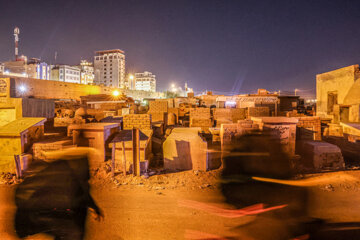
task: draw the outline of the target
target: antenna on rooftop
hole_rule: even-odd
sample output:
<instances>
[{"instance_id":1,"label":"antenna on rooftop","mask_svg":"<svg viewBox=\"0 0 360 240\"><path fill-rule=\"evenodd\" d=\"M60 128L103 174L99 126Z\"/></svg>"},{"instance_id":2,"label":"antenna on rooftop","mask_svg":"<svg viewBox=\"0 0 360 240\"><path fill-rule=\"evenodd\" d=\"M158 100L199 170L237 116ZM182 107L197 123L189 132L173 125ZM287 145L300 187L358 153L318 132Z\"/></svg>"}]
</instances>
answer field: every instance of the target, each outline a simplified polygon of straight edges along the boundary
<instances>
[{"instance_id":1,"label":"antenna on rooftop","mask_svg":"<svg viewBox=\"0 0 360 240\"><path fill-rule=\"evenodd\" d=\"M18 27L15 27L14 29L15 45L15 61L19 60L18 59L18 47L19 37L20 31Z\"/></svg>"},{"instance_id":2,"label":"antenna on rooftop","mask_svg":"<svg viewBox=\"0 0 360 240\"><path fill-rule=\"evenodd\" d=\"M54 65L56 65L57 59L57 51L55 51L54 60L55 60Z\"/></svg>"}]
</instances>

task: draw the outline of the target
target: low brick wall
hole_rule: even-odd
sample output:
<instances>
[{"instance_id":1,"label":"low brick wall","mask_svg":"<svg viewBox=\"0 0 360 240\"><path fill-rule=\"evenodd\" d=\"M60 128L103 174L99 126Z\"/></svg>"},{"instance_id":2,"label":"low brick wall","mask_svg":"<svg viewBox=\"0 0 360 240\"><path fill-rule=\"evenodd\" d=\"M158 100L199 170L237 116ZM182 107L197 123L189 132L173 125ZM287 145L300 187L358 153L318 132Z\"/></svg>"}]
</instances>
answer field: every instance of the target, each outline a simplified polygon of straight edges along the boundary
<instances>
[{"instance_id":1,"label":"low brick wall","mask_svg":"<svg viewBox=\"0 0 360 240\"><path fill-rule=\"evenodd\" d=\"M167 112L168 110L168 102L166 101L150 101L149 104L149 112Z\"/></svg>"},{"instance_id":2,"label":"low brick wall","mask_svg":"<svg viewBox=\"0 0 360 240\"><path fill-rule=\"evenodd\" d=\"M151 118L152 122L156 122L161 121L165 123L167 122L167 113L165 112L149 112L147 113L151 115Z\"/></svg>"},{"instance_id":3,"label":"low brick wall","mask_svg":"<svg viewBox=\"0 0 360 240\"><path fill-rule=\"evenodd\" d=\"M247 111L247 118L254 117L263 117L270 116L270 111L268 107L249 107Z\"/></svg>"},{"instance_id":4,"label":"low brick wall","mask_svg":"<svg viewBox=\"0 0 360 240\"><path fill-rule=\"evenodd\" d=\"M198 119L210 119L211 115L210 114L210 108L191 108L190 111L190 122L192 118L195 119L195 118Z\"/></svg>"},{"instance_id":5,"label":"low brick wall","mask_svg":"<svg viewBox=\"0 0 360 240\"><path fill-rule=\"evenodd\" d=\"M151 120L152 122L151 115L149 114L130 114L123 116L123 128L126 129L131 129L135 128L144 129L151 129Z\"/></svg>"},{"instance_id":6,"label":"low brick wall","mask_svg":"<svg viewBox=\"0 0 360 240\"><path fill-rule=\"evenodd\" d=\"M192 119L192 121L190 123L190 127L200 127L203 129L201 130L206 130L206 128L208 128L212 126L212 124L211 119Z\"/></svg>"},{"instance_id":7,"label":"low brick wall","mask_svg":"<svg viewBox=\"0 0 360 240\"><path fill-rule=\"evenodd\" d=\"M66 117L62 118L58 117L55 117L54 120L54 127L66 127L72 124L81 124L86 122L86 120L81 118L72 118Z\"/></svg>"}]
</instances>

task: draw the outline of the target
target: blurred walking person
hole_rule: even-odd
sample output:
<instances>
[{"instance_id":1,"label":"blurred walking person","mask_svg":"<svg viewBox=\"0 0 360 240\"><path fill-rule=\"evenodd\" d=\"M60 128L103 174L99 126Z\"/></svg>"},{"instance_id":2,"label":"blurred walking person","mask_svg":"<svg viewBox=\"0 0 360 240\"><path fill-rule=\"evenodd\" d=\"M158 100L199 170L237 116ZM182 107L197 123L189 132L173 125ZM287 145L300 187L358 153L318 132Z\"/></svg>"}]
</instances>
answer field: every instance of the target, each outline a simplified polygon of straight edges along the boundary
<instances>
[{"instance_id":1,"label":"blurred walking person","mask_svg":"<svg viewBox=\"0 0 360 240\"><path fill-rule=\"evenodd\" d=\"M88 181L90 177L89 170L88 156L91 151L89 148L72 148L62 151L58 151L46 154L46 161L34 161L24 176L24 180L17 188L15 195L15 201L17 208L15 219L15 226L16 232L21 239L35 234L42 233L52 236L57 240L81 240L84 236L85 225L88 209L92 210L95 214L98 221L103 217L102 211L96 204L90 194L90 189Z\"/></svg>"}]
</instances>

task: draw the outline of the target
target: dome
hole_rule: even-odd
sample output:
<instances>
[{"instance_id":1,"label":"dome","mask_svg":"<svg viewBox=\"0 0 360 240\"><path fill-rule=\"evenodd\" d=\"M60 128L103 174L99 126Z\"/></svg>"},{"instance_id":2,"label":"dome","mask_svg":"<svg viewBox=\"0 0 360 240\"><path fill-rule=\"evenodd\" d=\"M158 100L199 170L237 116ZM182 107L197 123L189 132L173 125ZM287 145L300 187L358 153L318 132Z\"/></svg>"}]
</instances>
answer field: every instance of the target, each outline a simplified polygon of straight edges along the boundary
<instances>
[{"instance_id":1,"label":"dome","mask_svg":"<svg viewBox=\"0 0 360 240\"><path fill-rule=\"evenodd\" d=\"M75 116L85 116L87 114L85 109L81 107L75 111Z\"/></svg>"}]
</instances>

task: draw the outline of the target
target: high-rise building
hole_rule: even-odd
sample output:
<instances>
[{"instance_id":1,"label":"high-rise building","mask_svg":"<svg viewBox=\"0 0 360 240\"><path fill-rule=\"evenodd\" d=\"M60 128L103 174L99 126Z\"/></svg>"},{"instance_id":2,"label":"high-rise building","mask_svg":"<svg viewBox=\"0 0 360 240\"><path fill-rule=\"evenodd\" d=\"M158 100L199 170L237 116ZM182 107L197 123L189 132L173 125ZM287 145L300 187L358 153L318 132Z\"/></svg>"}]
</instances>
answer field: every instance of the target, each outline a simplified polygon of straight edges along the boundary
<instances>
[{"instance_id":1,"label":"high-rise building","mask_svg":"<svg viewBox=\"0 0 360 240\"><path fill-rule=\"evenodd\" d=\"M81 75L81 81L80 79L81 84L93 84L94 82L94 67L92 63L85 60L81 60L81 62L79 66L77 67L80 69Z\"/></svg>"},{"instance_id":2,"label":"high-rise building","mask_svg":"<svg viewBox=\"0 0 360 240\"><path fill-rule=\"evenodd\" d=\"M135 90L140 90L154 92L156 91L156 76L150 72L144 71L146 72L140 73L135 73Z\"/></svg>"},{"instance_id":3,"label":"high-rise building","mask_svg":"<svg viewBox=\"0 0 360 240\"><path fill-rule=\"evenodd\" d=\"M74 67L66 65L57 65L53 67L51 71L51 80L66 82L75 83L80 83L80 70L78 67Z\"/></svg>"},{"instance_id":4,"label":"high-rise building","mask_svg":"<svg viewBox=\"0 0 360 240\"><path fill-rule=\"evenodd\" d=\"M112 50L97 51L94 60L94 65L95 77L94 82L99 85L102 84L106 86L125 88L125 55L124 51L117 49Z\"/></svg>"}]
</instances>

